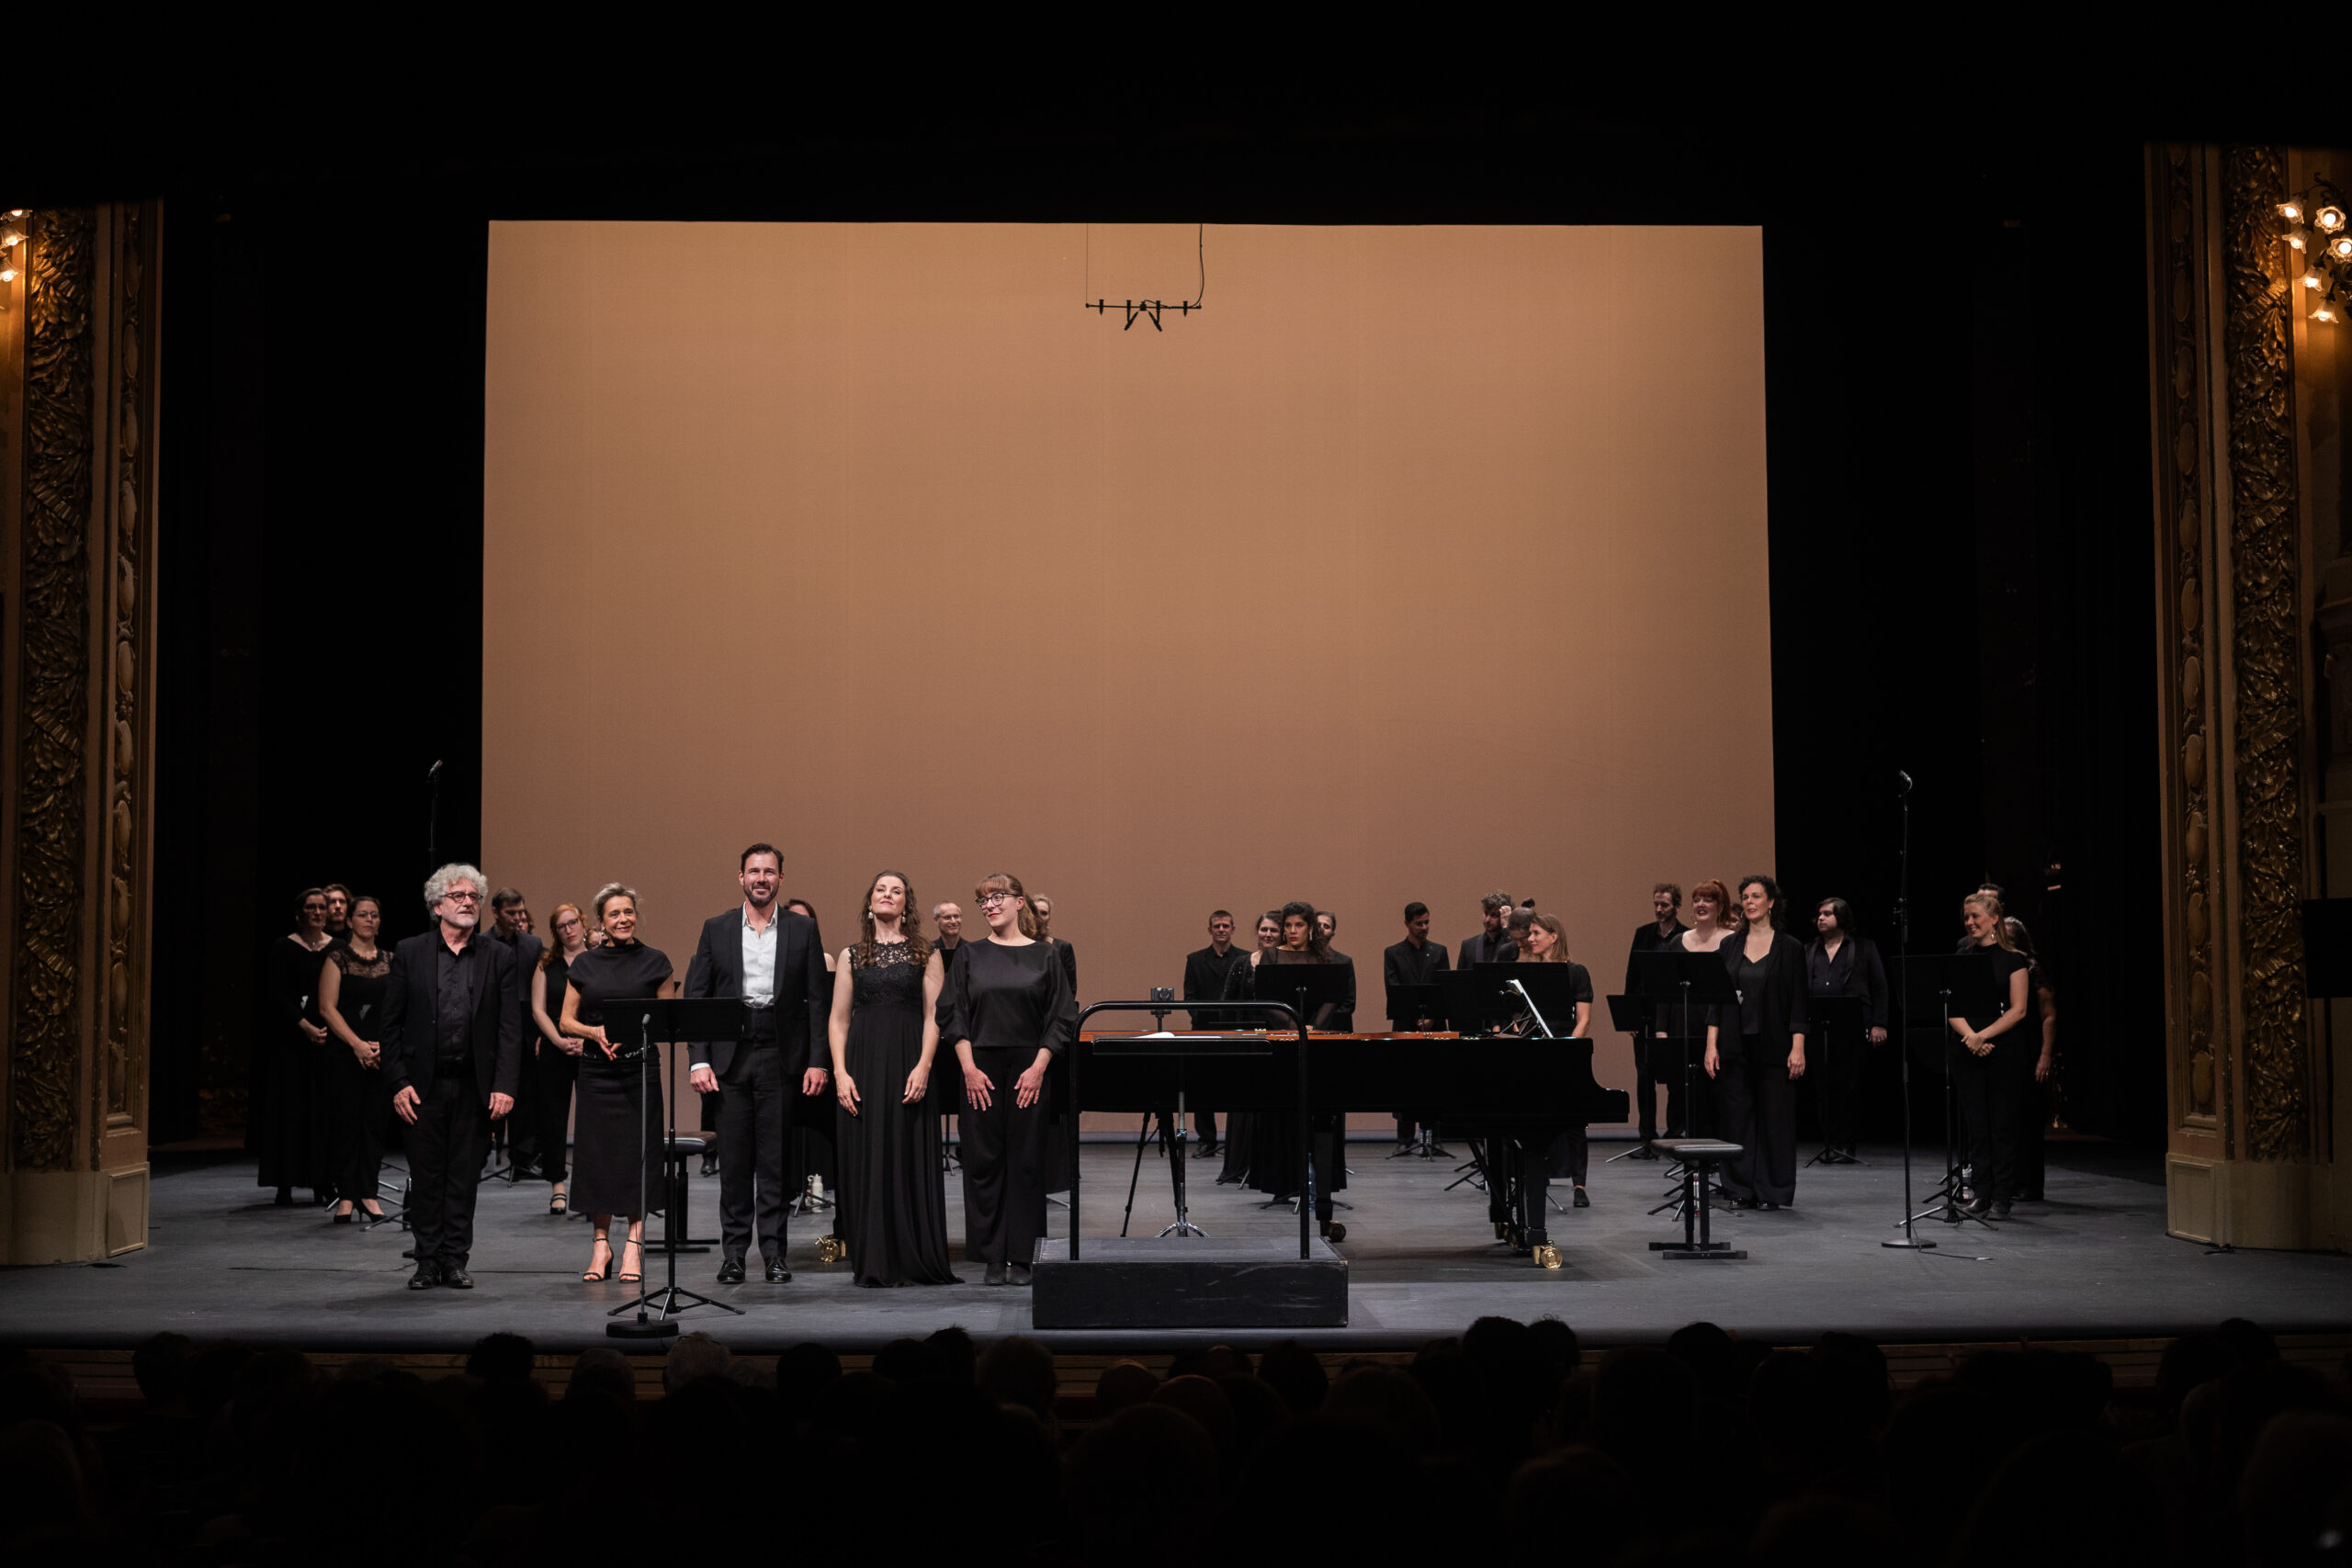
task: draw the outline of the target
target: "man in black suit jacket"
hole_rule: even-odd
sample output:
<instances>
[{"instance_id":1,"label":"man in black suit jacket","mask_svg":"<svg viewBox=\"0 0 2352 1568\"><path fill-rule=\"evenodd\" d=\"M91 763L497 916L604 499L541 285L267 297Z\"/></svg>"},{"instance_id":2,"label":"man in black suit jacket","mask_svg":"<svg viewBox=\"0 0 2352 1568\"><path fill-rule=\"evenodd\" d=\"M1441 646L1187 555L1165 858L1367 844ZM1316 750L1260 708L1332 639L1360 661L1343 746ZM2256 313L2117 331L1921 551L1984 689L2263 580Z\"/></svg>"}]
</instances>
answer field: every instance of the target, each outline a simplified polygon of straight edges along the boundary
<instances>
[{"instance_id":1,"label":"man in black suit jacket","mask_svg":"<svg viewBox=\"0 0 2352 1568\"><path fill-rule=\"evenodd\" d=\"M492 1123L514 1110L522 1032L519 978L514 951L501 942L481 940L477 922L485 878L470 864L452 863L439 868L425 884L425 900L435 918L434 929L395 945L389 971L380 1039L381 1057L395 1111L411 1127L405 1141L413 1186L408 1208L417 1267L409 1288L473 1288L469 1273L475 1201Z\"/></svg>"},{"instance_id":2,"label":"man in black suit jacket","mask_svg":"<svg viewBox=\"0 0 2352 1568\"><path fill-rule=\"evenodd\" d=\"M1214 909L1207 923L1210 945L1186 955L1181 998L1189 1001L1222 1001L1235 968L1247 964L1249 953L1234 945L1235 919L1229 910ZM1216 1119L1214 1110L1196 1111L1197 1156L1212 1156L1217 1148ZM1233 1012L1215 1012L1193 1018L1193 1028L1223 1032L1238 1027L1242 1020ZM1163 1112L1162 1132L1167 1132L1167 1118Z\"/></svg>"},{"instance_id":3,"label":"man in black suit jacket","mask_svg":"<svg viewBox=\"0 0 2352 1568\"><path fill-rule=\"evenodd\" d=\"M775 847L762 841L743 851L738 863L743 903L706 921L684 986L686 998L741 998L747 1005L744 1037L693 1043L690 1083L699 1093L719 1092L721 1265L717 1277L722 1283L741 1283L755 1227L769 1283L788 1282L785 1149L797 1098L822 1096L828 1088L831 1057L828 1035L832 977L825 968L817 927L806 915L776 908L782 858Z\"/></svg>"},{"instance_id":4,"label":"man in black suit jacket","mask_svg":"<svg viewBox=\"0 0 2352 1568\"><path fill-rule=\"evenodd\" d=\"M1667 1135L1679 1136L1685 1133L1687 1110L1683 1103L1685 1073L1681 1053L1652 1032L1633 1036L1637 1073L1636 1104L1640 1143L1633 1157L1654 1160L1657 1154L1649 1146L1657 1134L1656 1090L1662 1084L1667 1091ZM1679 885L1660 882L1653 889L1653 919L1637 928L1632 937L1623 994L1631 995L1634 987L1633 955L1677 945L1685 928L1678 918L1684 893Z\"/></svg>"},{"instance_id":5,"label":"man in black suit jacket","mask_svg":"<svg viewBox=\"0 0 2352 1568\"><path fill-rule=\"evenodd\" d=\"M530 978L544 950L543 940L523 929L531 921L526 901L521 890L507 886L492 895L491 905L495 922L488 935L514 952L522 1008L522 1045L519 1061L514 1111L500 1129L493 1129L493 1145L502 1131L510 1156L510 1179L537 1175L542 1161L537 1144L537 1028L530 1010Z\"/></svg>"},{"instance_id":6,"label":"man in black suit jacket","mask_svg":"<svg viewBox=\"0 0 2352 1568\"><path fill-rule=\"evenodd\" d=\"M1484 927L1481 933L1465 939L1461 942L1457 967L1466 969L1478 963L1514 962L1517 956L1517 948L1508 936L1509 917L1514 906L1508 892L1496 891L1482 898Z\"/></svg>"},{"instance_id":7,"label":"man in black suit jacket","mask_svg":"<svg viewBox=\"0 0 2352 1568\"><path fill-rule=\"evenodd\" d=\"M1392 1029L1409 1032L1422 1029L1430 1021L1418 1017L1399 1017L1395 1011L1395 992L1398 987L1432 985L1449 969L1448 954L1442 945L1429 942L1431 916L1426 904L1417 900L1405 906L1406 939L1384 950L1384 984L1389 998L1389 1020ZM1398 1154L1416 1152L1417 1118L1412 1112L1397 1111ZM1433 1155L1442 1156L1443 1151L1432 1149Z\"/></svg>"}]
</instances>

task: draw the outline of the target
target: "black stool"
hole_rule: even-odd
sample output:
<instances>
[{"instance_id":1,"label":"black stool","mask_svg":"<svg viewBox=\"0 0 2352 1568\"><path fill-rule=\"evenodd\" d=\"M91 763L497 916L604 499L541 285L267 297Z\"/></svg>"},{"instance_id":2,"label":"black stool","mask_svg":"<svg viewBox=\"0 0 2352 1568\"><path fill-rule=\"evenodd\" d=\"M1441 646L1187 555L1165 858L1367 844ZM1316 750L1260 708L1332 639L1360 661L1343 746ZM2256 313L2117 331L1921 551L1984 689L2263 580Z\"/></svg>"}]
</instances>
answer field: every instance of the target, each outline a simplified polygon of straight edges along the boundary
<instances>
[{"instance_id":1,"label":"black stool","mask_svg":"<svg viewBox=\"0 0 2352 1568\"><path fill-rule=\"evenodd\" d=\"M668 1205L663 1213L665 1236L674 1232L678 1238L675 1249L680 1253L705 1252L720 1242L718 1237L693 1237L689 1214L688 1163L703 1155L710 1141L695 1134L673 1132L664 1154Z\"/></svg>"},{"instance_id":2,"label":"black stool","mask_svg":"<svg viewBox=\"0 0 2352 1568\"><path fill-rule=\"evenodd\" d=\"M1682 1214L1685 1235L1681 1242L1651 1242L1649 1247L1668 1259L1708 1260L1745 1260L1747 1253L1710 1238L1709 1175L1712 1167L1744 1153L1743 1145L1715 1139L1685 1137L1655 1140L1653 1145L1682 1165L1684 1187Z\"/></svg>"}]
</instances>

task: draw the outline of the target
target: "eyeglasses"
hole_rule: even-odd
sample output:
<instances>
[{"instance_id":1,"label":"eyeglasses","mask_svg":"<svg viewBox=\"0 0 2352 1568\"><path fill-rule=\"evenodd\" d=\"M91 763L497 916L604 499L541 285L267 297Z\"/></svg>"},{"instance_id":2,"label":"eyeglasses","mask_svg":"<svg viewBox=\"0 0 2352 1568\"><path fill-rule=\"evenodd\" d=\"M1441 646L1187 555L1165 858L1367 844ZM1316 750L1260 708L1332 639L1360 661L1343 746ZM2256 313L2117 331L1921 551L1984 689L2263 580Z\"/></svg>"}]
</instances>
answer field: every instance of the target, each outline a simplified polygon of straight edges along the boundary
<instances>
[{"instance_id":1,"label":"eyeglasses","mask_svg":"<svg viewBox=\"0 0 2352 1568\"><path fill-rule=\"evenodd\" d=\"M473 892L462 892L452 890L445 893L444 898L450 901L476 904L480 903L480 894Z\"/></svg>"},{"instance_id":2,"label":"eyeglasses","mask_svg":"<svg viewBox=\"0 0 2352 1568\"><path fill-rule=\"evenodd\" d=\"M1017 896L1010 893L990 893L979 897L977 901L980 907L987 908L1001 904L1014 899Z\"/></svg>"}]
</instances>

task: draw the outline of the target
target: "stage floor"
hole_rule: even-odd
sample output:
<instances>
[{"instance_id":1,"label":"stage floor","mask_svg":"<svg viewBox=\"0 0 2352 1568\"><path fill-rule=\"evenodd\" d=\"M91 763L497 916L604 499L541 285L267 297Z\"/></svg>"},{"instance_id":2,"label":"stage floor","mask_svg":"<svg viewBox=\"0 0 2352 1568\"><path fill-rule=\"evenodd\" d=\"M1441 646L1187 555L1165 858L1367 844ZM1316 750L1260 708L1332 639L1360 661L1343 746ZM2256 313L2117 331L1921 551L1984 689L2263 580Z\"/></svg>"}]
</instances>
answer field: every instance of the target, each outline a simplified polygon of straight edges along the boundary
<instances>
[{"instance_id":1,"label":"stage floor","mask_svg":"<svg viewBox=\"0 0 2352 1568\"><path fill-rule=\"evenodd\" d=\"M1646 1247L1679 1230L1646 1214L1663 1188L1663 1165L1627 1160L1594 1169L1590 1208L1552 1216L1566 1267L1546 1271L1493 1244L1482 1194L1453 1182L1453 1165L1390 1158L1388 1144L1350 1145L1351 1325L1296 1336L1322 1348L1398 1349L1460 1331L1480 1314L1561 1317L1594 1344L1657 1339L1698 1318L1782 1344L1836 1328L1905 1342L2167 1335L2244 1314L2278 1332L2326 1332L2352 1325L2352 1258L2210 1250L2165 1236L2159 1159L2099 1145L2052 1143L2047 1203L2022 1206L2007 1226L1922 1224L1939 1249L1915 1255L1881 1247L1901 1214L1902 1168L1894 1150L1867 1149L1868 1165L1804 1169L1793 1210L1720 1216L1717 1233L1750 1253L1740 1264L1665 1263ZM408 1292L401 1228L331 1224L319 1210L274 1208L241 1156L164 1156L155 1165L151 1246L110 1264L14 1269L0 1274L6 1338L43 1348L125 1347L159 1329L322 1350L453 1350L500 1328L526 1333L550 1353L605 1342L605 1312L636 1293L616 1283L582 1284L590 1234L585 1219L549 1217L544 1184L485 1183L479 1211L473 1292ZM681 1257L679 1282L748 1309L740 1318L703 1307L683 1316L741 1351L770 1351L809 1338L852 1352L958 1323L981 1338L1030 1330L1026 1291L985 1288L962 1259L960 1182L949 1176L950 1224L962 1286L864 1291L813 1254L823 1216L795 1216L788 1285L715 1286L716 1251ZM1193 1181L1192 1217L1217 1237L1296 1235L1294 1216L1237 1189ZM1087 1235L1117 1233L1133 1148L1091 1143L1084 1151ZM1072 1352L1203 1340L1253 1344L1280 1336L1238 1330L1199 1334L1088 1332L1042 1337ZM1172 1217L1166 1162L1147 1152L1132 1234L1152 1235ZM695 1230L715 1235L717 1181L695 1179L691 1202ZM1626 1145L1595 1142L1595 1161Z\"/></svg>"}]
</instances>

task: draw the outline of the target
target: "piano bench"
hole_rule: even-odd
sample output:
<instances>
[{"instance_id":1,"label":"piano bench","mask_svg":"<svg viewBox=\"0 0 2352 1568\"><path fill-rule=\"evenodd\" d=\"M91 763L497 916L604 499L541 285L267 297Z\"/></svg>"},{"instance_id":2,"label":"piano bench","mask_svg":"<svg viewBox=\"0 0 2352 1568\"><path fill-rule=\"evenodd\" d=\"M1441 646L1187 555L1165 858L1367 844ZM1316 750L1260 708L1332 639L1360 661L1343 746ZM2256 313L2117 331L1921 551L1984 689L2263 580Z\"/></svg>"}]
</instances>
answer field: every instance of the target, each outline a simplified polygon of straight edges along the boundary
<instances>
[{"instance_id":1,"label":"piano bench","mask_svg":"<svg viewBox=\"0 0 2352 1568\"><path fill-rule=\"evenodd\" d=\"M664 1148L672 1156L680 1160L703 1154L709 1145L709 1140L698 1134L675 1133L665 1142Z\"/></svg>"},{"instance_id":2,"label":"piano bench","mask_svg":"<svg viewBox=\"0 0 2352 1568\"><path fill-rule=\"evenodd\" d=\"M1687 1137L1654 1140L1653 1146L1682 1165L1684 1186L1682 1213L1685 1235L1681 1242L1651 1242L1649 1247L1669 1260L1744 1261L1747 1254L1711 1238L1708 1174L1713 1167L1744 1153L1744 1145L1717 1139Z\"/></svg>"}]
</instances>

